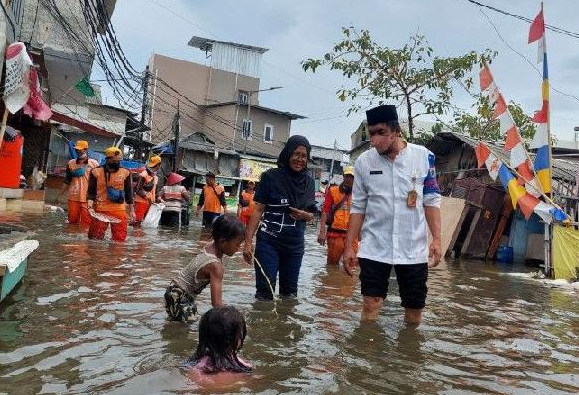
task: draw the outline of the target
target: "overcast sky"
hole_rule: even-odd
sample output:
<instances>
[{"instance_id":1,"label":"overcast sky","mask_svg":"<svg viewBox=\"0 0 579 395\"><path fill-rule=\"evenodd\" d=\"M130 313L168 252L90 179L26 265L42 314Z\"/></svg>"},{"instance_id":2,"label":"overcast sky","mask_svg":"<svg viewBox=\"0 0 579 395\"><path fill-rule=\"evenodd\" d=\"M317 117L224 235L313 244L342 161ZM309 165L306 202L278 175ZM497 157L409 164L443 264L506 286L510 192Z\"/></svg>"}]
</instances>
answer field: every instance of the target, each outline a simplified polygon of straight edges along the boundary
<instances>
[{"instance_id":1,"label":"overcast sky","mask_svg":"<svg viewBox=\"0 0 579 395\"><path fill-rule=\"evenodd\" d=\"M304 59L321 56L341 39L341 27L350 25L369 30L376 41L393 48L401 46L417 31L426 36L430 44L440 56L457 56L472 50L483 51L487 47L500 52L492 66L495 79L505 98L519 103L529 115L540 108L540 77L528 62L505 45L478 7L463 0L384 0L380 1L346 0L295 0L291 1L255 0L244 2L233 0L118 0L112 21L122 46L135 67L143 70L152 52L204 64L204 53L186 45L193 35L269 48L263 57L261 87L284 86L282 90L260 93L260 104L281 110L294 112L309 117L292 123L292 134L304 134L315 144L331 146L335 137L341 149L350 149L350 135L364 118L364 113L345 116L349 103L342 103L336 98L335 90L352 83L336 73L323 68L314 74L302 72L300 62ZM579 96L579 39L547 31L547 42L551 86L569 95ZM579 100L551 91L552 130L559 139L570 140L574 138L573 126L579 126ZM527 44L528 23L490 11L485 10L507 43L535 64L538 46ZM545 0L546 23L579 33L579 2L566 0ZM485 3L532 19L539 12L540 2L531 0L480 0ZM453 100L458 107L470 108L473 100L463 93L458 93Z\"/></svg>"}]
</instances>

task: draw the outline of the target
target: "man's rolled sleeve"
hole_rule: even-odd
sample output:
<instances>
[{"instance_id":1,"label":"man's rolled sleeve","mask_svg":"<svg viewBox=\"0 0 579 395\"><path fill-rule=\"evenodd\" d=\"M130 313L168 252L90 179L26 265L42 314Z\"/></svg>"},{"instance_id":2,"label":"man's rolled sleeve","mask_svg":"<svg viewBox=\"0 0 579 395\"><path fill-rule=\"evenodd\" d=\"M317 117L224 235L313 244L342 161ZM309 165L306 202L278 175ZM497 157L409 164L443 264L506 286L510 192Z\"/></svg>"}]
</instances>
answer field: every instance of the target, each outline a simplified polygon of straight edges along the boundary
<instances>
[{"instance_id":1,"label":"man's rolled sleeve","mask_svg":"<svg viewBox=\"0 0 579 395\"><path fill-rule=\"evenodd\" d=\"M423 191L423 205L426 206L436 207L440 207L441 203L441 196L439 187L437 181L436 177L435 162L435 156L429 150L428 155L428 171L427 175L424 180Z\"/></svg>"},{"instance_id":2,"label":"man's rolled sleeve","mask_svg":"<svg viewBox=\"0 0 579 395\"><path fill-rule=\"evenodd\" d=\"M358 158L355 163L354 168L354 183L352 193L352 204L350 209L350 213L357 214L365 214L366 210L368 197L367 193L367 189L365 185L365 180L364 176L365 172L365 164Z\"/></svg>"}]
</instances>

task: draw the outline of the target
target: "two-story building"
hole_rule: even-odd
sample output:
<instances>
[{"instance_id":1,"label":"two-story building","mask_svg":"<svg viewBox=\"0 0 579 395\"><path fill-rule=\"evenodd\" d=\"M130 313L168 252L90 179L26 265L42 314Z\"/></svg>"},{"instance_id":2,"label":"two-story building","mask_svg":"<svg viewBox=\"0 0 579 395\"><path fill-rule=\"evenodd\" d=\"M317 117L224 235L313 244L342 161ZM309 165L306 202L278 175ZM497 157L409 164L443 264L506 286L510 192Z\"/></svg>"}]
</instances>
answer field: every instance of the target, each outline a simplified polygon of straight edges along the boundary
<instances>
[{"instance_id":1,"label":"two-story building","mask_svg":"<svg viewBox=\"0 0 579 395\"><path fill-rule=\"evenodd\" d=\"M193 36L188 45L206 52L209 58L208 66L153 53L149 63L150 78L147 123L151 130L148 139L156 144L173 138L171 126L175 115L179 109L181 125L181 139L188 134L199 132L204 134L219 146L242 153L276 157L288 138L291 128L291 121L304 117L290 112L269 108L260 104L259 97L260 92L276 89L280 87L261 89L260 84L261 57L268 49L241 44L224 42Z\"/></svg>"},{"instance_id":2,"label":"two-story building","mask_svg":"<svg viewBox=\"0 0 579 395\"><path fill-rule=\"evenodd\" d=\"M144 138L157 145L157 150L174 145L173 141L178 137L180 151L198 149L199 153L172 152L177 163L176 169L203 183L203 167L185 166L179 158L211 156L206 145L201 149L198 144L191 144L190 135L197 141L202 135L210 143L216 157L226 152L228 156L234 155L237 159L237 169L233 175L229 170L221 174L219 165L214 168L231 195L242 186L240 180L258 179L262 170L271 167L271 160L277 157L290 135L291 121L303 117L297 114L267 107L260 103L260 93L278 89L282 87L260 87L261 58L267 49L243 44L213 40L195 36L188 42L190 46L206 52L208 61L206 65L156 54L151 55L148 68L150 75L146 107L146 125L151 129ZM178 127L175 121L178 113Z\"/></svg>"}]
</instances>

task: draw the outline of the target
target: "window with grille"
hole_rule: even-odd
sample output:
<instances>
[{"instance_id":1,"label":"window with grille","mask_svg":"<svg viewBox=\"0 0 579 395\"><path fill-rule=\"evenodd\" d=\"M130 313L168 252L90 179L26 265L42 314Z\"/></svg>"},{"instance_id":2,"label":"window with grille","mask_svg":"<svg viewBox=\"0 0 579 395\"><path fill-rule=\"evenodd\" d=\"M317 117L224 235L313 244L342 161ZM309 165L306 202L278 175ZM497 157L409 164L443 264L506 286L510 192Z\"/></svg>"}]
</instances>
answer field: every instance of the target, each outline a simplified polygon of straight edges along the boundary
<instances>
[{"instance_id":1,"label":"window with grille","mask_svg":"<svg viewBox=\"0 0 579 395\"><path fill-rule=\"evenodd\" d=\"M247 140L250 140L252 136L252 120L250 119L245 118L244 120L243 118L242 129L242 137Z\"/></svg>"},{"instance_id":2,"label":"window with grille","mask_svg":"<svg viewBox=\"0 0 579 395\"><path fill-rule=\"evenodd\" d=\"M238 99L238 104L241 105L247 105L249 100L249 96L248 96L247 92L239 92Z\"/></svg>"},{"instance_id":3,"label":"window with grille","mask_svg":"<svg viewBox=\"0 0 579 395\"><path fill-rule=\"evenodd\" d=\"M274 126L269 124L266 124L264 127L264 142L271 143L273 142L274 138Z\"/></svg>"}]
</instances>

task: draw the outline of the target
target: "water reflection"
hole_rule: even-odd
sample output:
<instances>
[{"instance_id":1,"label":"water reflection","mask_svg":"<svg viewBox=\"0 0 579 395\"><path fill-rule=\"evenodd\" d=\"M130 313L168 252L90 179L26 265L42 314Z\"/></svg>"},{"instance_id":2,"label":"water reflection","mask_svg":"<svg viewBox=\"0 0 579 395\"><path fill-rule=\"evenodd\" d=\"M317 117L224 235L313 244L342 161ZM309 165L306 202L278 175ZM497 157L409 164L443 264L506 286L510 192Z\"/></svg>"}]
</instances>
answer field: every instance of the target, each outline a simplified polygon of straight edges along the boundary
<instances>
[{"instance_id":1,"label":"water reflection","mask_svg":"<svg viewBox=\"0 0 579 395\"><path fill-rule=\"evenodd\" d=\"M37 228L41 248L32 258L26 280L0 309L0 391L12 394L52 393L102 394L167 393L377 393L435 394L440 393L577 393L579 389L579 303L572 288L553 287L509 272L525 271L523 267L502 267L482 262L451 262L430 273L428 307L421 328L406 328L394 278L389 296L378 322L360 322L361 301L358 278L348 276L339 268L325 266L324 248L316 244L314 231L308 233L299 298L269 302L254 301L254 269L244 264L239 254L227 260L224 287L225 302L235 304L246 316L249 332L241 355L255 364L256 373L236 388L202 389L193 384L180 364L189 357L197 345L197 324L186 325L167 321L161 297L171 278L209 241L210 234L196 225L181 229L133 229L127 244L87 240L84 230L62 225L58 216L28 217L17 215L4 218ZM198 298L201 313L210 308L209 292Z\"/></svg>"}]
</instances>

